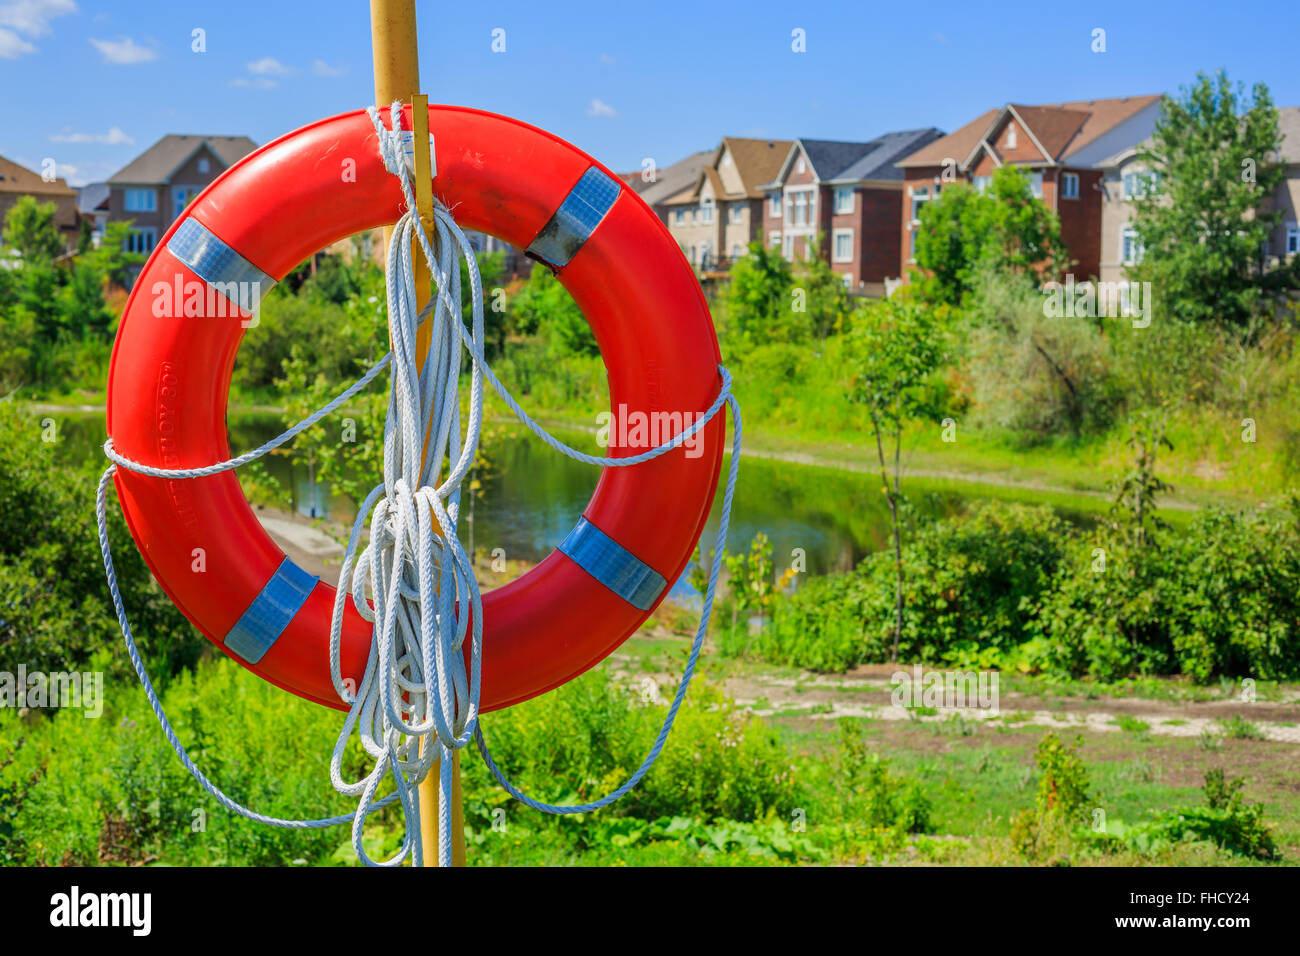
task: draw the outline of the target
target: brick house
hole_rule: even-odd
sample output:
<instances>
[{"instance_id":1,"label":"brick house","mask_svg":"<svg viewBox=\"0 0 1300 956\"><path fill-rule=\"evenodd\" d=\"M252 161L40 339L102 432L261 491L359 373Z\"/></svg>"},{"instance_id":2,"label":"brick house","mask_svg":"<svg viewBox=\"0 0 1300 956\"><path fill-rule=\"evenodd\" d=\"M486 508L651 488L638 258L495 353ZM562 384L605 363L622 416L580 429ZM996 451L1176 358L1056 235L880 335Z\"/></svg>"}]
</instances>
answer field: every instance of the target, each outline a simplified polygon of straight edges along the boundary
<instances>
[{"instance_id":1,"label":"brick house","mask_svg":"<svg viewBox=\"0 0 1300 956\"><path fill-rule=\"evenodd\" d=\"M41 203L53 202L55 206L54 223L64 243L65 251L70 252L76 249L79 237L80 219L77 207L78 194L62 178L46 181L41 175L0 156L0 226L10 210L25 195L30 195Z\"/></svg>"},{"instance_id":2,"label":"brick house","mask_svg":"<svg viewBox=\"0 0 1300 956\"><path fill-rule=\"evenodd\" d=\"M253 140L243 136L169 135L165 136L108 179L109 194L107 220L111 222L129 220L133 223L128 241L129 251L147 254L188 203L223 171L256 148Z\"/></svg>"},{"instance_id":3,"label":"brick house","mask_svg":"<svg viewBox=\"0 0 1300 956\"><path fill-rule=\"evenodd\" d=\"M716 152L715 148L694 153L669 166L649 171L641 170L619 175L654 211L667 226L670 213L666 201L694 185L704 168L712 162Z\"/></svg>"},{"instance_id":4,"label":"brick house","mask_svg":"<svg viewBox=\"0 0 1300 956\"><path fill-rule=\"evenodd\" d=\"M724 137L689 187L664 201L669 230L690 262L702 271L724 272L734 260L743 256L749 243L761 237L763 218L764 186L778 171L791 145L791 141Z\"/></svg>"},{"instance_id":5,"label":"brick house","mask_svg":"<svg viewBox=\"0 0 1300 956\"><path fill-rule=\"evenodd\" d=\"M1102 255L1102 161L1141 142L1153 132L1162 96L1153 95L1074 102L1042 106L1010 104L988 111L956 131L933 142L897 163L904 174L906 208L901 219L901 274L905 277L914 265L915 240L922 204L940 195L945 185L962 180L984 189L995 169L1007 164L1021 168L1029 175L1033 190L1060 218L1062 237L1076 277L1083 279L1100 276Z\"/></svg>"},{"instance_id":6,"label":"brick house","mask_svg":"<svg viewBox=\"0 0 1300 956\"><path fill-rule=\"evenodd\" d=\"M876 295L883 294L885 280L896 275L899 261L898 223L903 210L903 175L896 162L944 135L936 128L891 132L864 143L803 139L793 141L774 177L763 186L763 237L768 246L778 246L789 260L807 256L811 246L821 240L815 254L828 261L850 289Z\"/></svg>"}]
</instances>

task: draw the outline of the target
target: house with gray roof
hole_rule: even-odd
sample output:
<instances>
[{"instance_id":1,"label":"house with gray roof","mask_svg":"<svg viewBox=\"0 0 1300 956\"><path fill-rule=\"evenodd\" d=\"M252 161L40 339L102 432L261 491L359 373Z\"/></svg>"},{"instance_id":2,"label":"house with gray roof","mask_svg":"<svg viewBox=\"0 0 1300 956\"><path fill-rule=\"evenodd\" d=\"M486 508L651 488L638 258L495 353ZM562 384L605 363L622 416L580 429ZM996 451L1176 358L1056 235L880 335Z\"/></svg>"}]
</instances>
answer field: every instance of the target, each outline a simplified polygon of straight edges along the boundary
<instances>
[{"instance_id":1,"label":"house with gray roof","mask_svg":"<svg viewBox=\"0 0 1300 956\"><path fill-rule=\"evenodd\" d=\"M128 244L128 251L150 254L158 240L176 219L187 204L226 169L255 149L257 145L246 136L219 136L196 134L170 134L163 137L108 179L108 221L132 221Z\"/></svg>"},{"instance_id":2,"label":"house with gray roof","mask_svg":"<svg viewBox=\"0 0 1300 956\"><path fill-rule=\"evenodd\" d=\"M1128 281L1128 268L1141 260L1143 253L1141 238L1133 225L1134 213L1133 200L1141 195L1152 174L1140 156L1152 143L1148 137L1100 160L1096 165L1101 174L1101 252L1099 278L1107 282ZM1300 107L1279 107L1279 129L1282 139L1277 155L1269 158L1269 162L1279 164L1285 169L1286 175L1269 199L1264 211L1281 211L1280 221L1263 251L1267 266L1271 266L1300 253Z\"/></svg>"},{"instance_id":3,"label":"house with gray roof","mask_svg":"<svg viewBox=\"0 0 1300 956\"><path fill-rule=\"evenodd\" d=\"M789 260L815 255L827 260L851 290L873 295L883 295L885 279L897 276L901 240L897 227L903 211L903 174L895 163L944 135L940 129L927 128L890 132L868 141L837 141L800 138L792 143L776 176L762 187L765 193L763 235L769 246L780 248Z\"/></svg>"}]
</instances>

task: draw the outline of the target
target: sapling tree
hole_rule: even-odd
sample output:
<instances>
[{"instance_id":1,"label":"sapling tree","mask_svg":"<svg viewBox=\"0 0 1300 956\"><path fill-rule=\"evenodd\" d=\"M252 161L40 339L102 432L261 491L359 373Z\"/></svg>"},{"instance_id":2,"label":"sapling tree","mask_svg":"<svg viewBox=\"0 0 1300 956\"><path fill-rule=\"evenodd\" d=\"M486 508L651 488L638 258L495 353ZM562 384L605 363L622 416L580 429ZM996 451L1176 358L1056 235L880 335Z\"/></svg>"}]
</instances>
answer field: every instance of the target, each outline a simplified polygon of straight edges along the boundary
<instances>
[{"instance_id":1,"label":"sapling tree","mask_svg":"<svg viewBox=\"0 0 1300 956\"><path fill-rule=\"evenodd\" d=\"M939 411L929 384L944 358L943 333L928 307L899 295L866 305L855 318L852 339L852 361L855 372L850 398L867 407L873 427L882 492L886 497L890 513L896 581L896 611L892 660L897 660L904 615L904 576L901 544L904 497L901 490L901 450L905 431L910 423L923 418L937 418Z\"/></svg>"}]
</instances>

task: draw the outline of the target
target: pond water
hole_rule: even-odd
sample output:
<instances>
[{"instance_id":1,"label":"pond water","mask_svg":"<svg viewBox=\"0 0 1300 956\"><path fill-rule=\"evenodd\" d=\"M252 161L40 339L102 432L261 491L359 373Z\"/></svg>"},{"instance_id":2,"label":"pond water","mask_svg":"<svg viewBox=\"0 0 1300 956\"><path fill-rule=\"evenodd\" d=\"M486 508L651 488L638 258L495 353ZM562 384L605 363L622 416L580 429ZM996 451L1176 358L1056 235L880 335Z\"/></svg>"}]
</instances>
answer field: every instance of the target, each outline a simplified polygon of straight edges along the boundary
<instances>
[{"instance_id":1,"label":"pond water","mask_svg":"<svg viewBox=\"0 0 1300 956\"><path fill-rule=\"evenodd\" d=\"M746 455L741 464L729 542L731 551L743 550L760 530L773 542L776 572L789 567L793 549L804 549L807 573L820 574L850 570L866 555L889 546L889 513L877 476L867 472L796 464ZM577 521L595 489L600 470L554 452L521 427L488 446L497 471L485 480L483 493L475 506L474 545L480 555L501 547L509 558L537 562L555 548ZM957 513L976 500L993 497L1036 503L1047 501L1068 521L1087 525L1096 520L1097 502L961 482L911 478L904 481L910 500L925 516L942 517ZM310 480L306 469L279 454L264 459L273 478L291 492L295 509L304 515L350 522L355 516L355 503ZM79 458L98 455L104 432L102 415L59 416L65 454ZM231 446L238 453L274 437L283 427L275 415L248 415L230 420ZM577 448L598 453L590 433L556 430L555 435ZM722 481L702 541L712 550L722 498ZM689 602L696 595L683 576L673 587L673 597ZM469 534L462 518L462 536Z\"/></svg>"}]
</instances>

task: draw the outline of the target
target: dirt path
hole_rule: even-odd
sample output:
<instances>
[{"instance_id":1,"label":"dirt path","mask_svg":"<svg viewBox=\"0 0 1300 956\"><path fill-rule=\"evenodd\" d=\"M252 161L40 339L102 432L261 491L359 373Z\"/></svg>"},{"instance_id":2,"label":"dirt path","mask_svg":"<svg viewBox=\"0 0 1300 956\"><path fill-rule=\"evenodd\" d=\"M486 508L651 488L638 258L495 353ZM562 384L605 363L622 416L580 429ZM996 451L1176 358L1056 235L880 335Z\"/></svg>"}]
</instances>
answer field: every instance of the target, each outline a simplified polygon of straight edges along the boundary
<instances>
[{"instance_id":1,"label":"dirt path","mask_svg":"<svg viewBox=\"0 0 1300 956\"><path fill-rule=\"evenodd\" d=\"M962 720L1008 726L1033 724L1102 732L1128 732L1170 737L1222 736L1245 732L1257 733L1261 739L1300 745L1300 695L1292 694L1283 700L1246 702L1241 700L1183 701L1125 698L1044 697L1013 693L999 693L994 708L942 707L923 714L893 702L892 666L867 666L844 675L829 675L804 672L796 676L755 672L723 678L722 686L736 704L761 716L800 716L814 720L834 720L844 716L879 720L937 722ZM635 659L617 652L611 659L633 682L643 686L648 697L660 692L651 687L673 686L679 675L649 674L632 666Z\"/></svg>"}]
</instances>

